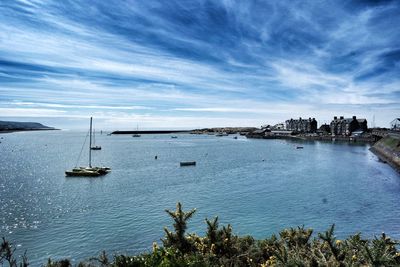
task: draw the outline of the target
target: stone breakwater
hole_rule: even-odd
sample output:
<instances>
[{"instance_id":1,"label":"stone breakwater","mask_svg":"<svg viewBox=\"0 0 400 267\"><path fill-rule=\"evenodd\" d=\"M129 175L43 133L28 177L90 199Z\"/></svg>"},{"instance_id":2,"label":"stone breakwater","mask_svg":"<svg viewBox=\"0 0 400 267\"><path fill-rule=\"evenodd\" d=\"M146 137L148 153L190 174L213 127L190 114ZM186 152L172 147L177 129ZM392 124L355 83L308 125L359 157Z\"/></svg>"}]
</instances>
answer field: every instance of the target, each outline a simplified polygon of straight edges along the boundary
<instances>
[{"instance_id":1,"label":"stone breakwater","mask_svg":"<svg viewBox=\"0 0 400 267\"><path fill-rule=\"evenodd\" d=\"M400 134L389 134L374 144L370 149L373 153L377 155L381 160L387 163L397 170L399 173L400 171Z\"/></svg>"}]
</instances>

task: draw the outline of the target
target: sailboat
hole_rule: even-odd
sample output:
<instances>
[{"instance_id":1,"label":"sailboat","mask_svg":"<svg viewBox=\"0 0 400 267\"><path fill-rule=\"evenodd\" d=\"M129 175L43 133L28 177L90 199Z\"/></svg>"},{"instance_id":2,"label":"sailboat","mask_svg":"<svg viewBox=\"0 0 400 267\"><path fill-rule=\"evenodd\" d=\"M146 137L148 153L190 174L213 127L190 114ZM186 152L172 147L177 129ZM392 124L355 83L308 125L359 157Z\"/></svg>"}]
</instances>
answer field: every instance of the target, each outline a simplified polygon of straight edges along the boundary
<instances>
[{"instance_id":1,"label":"sailboat","mask_svg":"<svg viewBox=\"0 0 400 267\"><path fill-rule=\"evenodd\" d=\"M139 132L138 128L138 124L137 127L137 129L135 134L132 135L132 137L141 137L141 135L137 132Z\"/></svg>"},{"instance_id":2,"label":"sailboat","mask_svg":"<svg viewBox=\"0 0 400 267\"><path fill-rule=\"evenodd\" d=\"M95 130L93 130L93 146L91 146L91 150L101 150L101 146L95 145Z\"/></svg>"},{"instance_id":3,"label":"sailboat","mask_svg":"<svg viewBox=\"0 0 400 267\"><path fill-rule=\"evenodd\" d=\"M92 138L92 117L90 118L89 145L89 163L87 167L76 167L74 168L70 171L65 171L66 176L81 176L94 177L104 175L108 173L111 169L108 167L98 167L92 166L91 162L92 156L91 158Z\"/></svg>"}]
</instances>

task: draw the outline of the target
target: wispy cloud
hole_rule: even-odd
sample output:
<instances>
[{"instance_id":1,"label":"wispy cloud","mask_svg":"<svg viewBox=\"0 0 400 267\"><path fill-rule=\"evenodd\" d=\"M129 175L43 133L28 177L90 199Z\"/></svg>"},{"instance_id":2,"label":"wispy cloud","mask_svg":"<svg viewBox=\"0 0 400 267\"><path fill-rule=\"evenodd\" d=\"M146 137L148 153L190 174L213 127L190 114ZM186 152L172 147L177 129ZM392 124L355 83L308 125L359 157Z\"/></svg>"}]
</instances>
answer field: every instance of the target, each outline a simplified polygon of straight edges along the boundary
<instances>
[{"instance_id":1,"label":"wispy cloud","mask_svg":"<svg viewBox=\"0 0 400 267\"><path fill-rule=\"evenodd\" d=\"M250 1L213 1L199 0L183 3L179 1L99 1L95 3L74 0L66 1L40 0L4 0L0 5L0 117L35 118L58 117L79 119L94 114L106 124L113 121L122 127L141 120L148 128L162 125L199 126L241 125L245 122L257 126L266 122L275 123L290 117L311 116L326 120L337 113L370 117L376 113L377 123L383 126L400 113L400 28L400 4L396 1L347 1L342 3L310 1L303 2L281 1L254 2Z\"/></svg>"}]
</instances>

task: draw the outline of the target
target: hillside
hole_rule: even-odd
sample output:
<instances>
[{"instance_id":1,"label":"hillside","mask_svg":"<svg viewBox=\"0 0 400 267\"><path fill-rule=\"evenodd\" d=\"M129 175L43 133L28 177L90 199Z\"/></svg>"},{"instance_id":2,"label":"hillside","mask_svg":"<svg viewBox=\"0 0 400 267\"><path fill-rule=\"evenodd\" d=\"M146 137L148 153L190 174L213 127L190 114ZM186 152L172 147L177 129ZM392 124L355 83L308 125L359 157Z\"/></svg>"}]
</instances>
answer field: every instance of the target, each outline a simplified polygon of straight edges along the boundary
<instances>
[{"instance_id":1,"label":"hillside","mask_svg":"<svg viewBox=\"0 0 400 267\"><path fill-rule=\"evenodd\" d=\"M41 123L33 122L24 122L6 121L0 121L0 132L24 131L43 130L55 130L55 128L43 125Z\"/></svg>"}]
</instances>

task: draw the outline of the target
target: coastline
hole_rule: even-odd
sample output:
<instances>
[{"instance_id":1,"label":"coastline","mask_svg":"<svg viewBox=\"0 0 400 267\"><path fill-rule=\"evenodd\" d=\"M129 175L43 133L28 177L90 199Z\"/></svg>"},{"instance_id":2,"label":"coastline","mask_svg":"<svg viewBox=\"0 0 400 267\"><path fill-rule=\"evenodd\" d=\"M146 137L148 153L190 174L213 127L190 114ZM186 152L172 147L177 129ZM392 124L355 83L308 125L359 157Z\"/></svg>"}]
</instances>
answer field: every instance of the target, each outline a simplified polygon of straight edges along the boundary
<instances>
[{"instance_id":1,"label":"coastline","mask_svg":"<svg viewBox=\"0 0 400 267\"><path fill-rule=\"evenodd\" d=\"M254 135L250 134L245 136L248 138L261 139L285 139L294 140L315 141L326 141L339 142L360 143L374 143L376 139L369 137L356 137L334 136L309 136L287 135Z\"/></svg>"},{"instance_id":2,"label":"coastline","mask_svg":"<svg viewBox=\"0 0 400 267\"><path fill-rule=\"evenodd\" d=\"M4 134L9 133L18 132L35 131L47 131L60 130L62 129L50 128L45 128L43 129L12 129L4 130L0 130L0 134Z\"/></svg>"}]
</instances>

